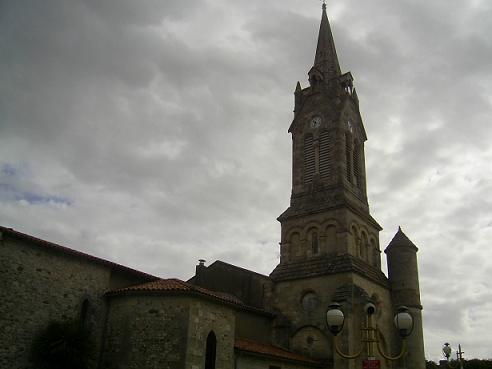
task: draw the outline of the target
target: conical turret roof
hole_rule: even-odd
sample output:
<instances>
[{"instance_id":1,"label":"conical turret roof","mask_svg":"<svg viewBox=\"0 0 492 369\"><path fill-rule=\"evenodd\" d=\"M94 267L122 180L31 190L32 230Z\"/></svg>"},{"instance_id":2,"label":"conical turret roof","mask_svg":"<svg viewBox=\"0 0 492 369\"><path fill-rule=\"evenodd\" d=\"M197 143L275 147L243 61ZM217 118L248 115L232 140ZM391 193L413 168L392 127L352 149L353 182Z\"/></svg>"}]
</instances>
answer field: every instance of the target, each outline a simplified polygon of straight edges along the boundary
<instances>
[{"instance_id":1,"label":"conical turret roof","mask_svg":"<svg viewBox=\"0 0 492 369\"><path fill-rule=\"evenodd\" d=\"M418 251L418 249L413 243L405 234L402 230L400 226L397 232L385 250L385 253L395 248L410 248L416 250L414 251Z\"/></svg>"},{"instance_id":2,"label":"conical turret roof","mask_svg":"<svg viewBox=\"0 0 492 369\"><path fill-rule=\"evenodd\" d=\"M323 4L322 9L322 15L315 58L313 67L310 72L310 76L313 72L317 72L322 75L324 80L328 80L341 75L341 72L337 55L334 41L326 11L326 4Z\"/></svg>"}]
</instances>

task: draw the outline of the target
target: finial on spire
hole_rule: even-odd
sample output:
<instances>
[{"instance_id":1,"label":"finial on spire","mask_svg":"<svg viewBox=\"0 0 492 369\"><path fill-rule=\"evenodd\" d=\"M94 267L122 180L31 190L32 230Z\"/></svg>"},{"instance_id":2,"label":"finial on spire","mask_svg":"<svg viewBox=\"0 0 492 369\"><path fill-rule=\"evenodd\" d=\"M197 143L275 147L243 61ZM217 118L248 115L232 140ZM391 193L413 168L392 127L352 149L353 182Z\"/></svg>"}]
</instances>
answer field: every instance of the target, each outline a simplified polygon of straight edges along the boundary
<instances>
[{"instance_id":1,"label":"finial on spire","mask_svg":"<svg viewBox=\"0 0 492 369\"><path fill-rule=\"evenodd\" d=\"M322 0L322 9L326 11L326 0Z\"/></svg>"}]
</instances>

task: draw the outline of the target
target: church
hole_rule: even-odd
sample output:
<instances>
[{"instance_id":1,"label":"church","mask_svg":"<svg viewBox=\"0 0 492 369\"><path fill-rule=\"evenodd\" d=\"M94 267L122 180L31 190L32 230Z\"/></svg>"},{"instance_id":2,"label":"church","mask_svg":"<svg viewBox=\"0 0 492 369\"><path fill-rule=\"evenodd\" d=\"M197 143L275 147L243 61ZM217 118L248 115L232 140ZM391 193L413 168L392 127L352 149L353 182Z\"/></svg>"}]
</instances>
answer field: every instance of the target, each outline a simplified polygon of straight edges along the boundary
<instances>
[{"instance_id":1,"label":"church","mask_svg":"<svg viewBox=\"0 0 492 369\"><path fill-rule=\"evenodd\" d=\"M385 250L388 266L388 277L381 270L380 224L370 215L367 195L364 144L367 138L359 108L359 102L351 72L342 73L324 3L314 61L308 72L309 84L303 87L298 81L294 94L294 118L288 130L292 138L292 188L290 206L277 218L281 225L279 263L268 276L220 261L207 265L201 259L189 280L163 279L4 227L0 227L0 369L34 368L29 358L33 338L51 322L78 319L88 328L95 348L90 354L89 369L223 369L394 368L425 369L425 362L417 258L417 248L400 228ZM403 305L413 319L413 330L403 343L394 324L394 315ZM334 305L343 313L345 320L336 339L327 323L327 311ZM380 350L371 350L377 344Z\"/></svg>"}]
</instances>

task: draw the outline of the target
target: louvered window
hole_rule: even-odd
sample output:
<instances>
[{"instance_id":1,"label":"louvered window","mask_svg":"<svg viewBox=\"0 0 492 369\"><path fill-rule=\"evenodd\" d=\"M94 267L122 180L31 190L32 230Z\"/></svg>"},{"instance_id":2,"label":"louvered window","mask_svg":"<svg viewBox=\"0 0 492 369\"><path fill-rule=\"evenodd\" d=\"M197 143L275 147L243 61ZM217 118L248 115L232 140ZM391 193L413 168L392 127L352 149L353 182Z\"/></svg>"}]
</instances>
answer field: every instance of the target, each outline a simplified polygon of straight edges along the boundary
<instances>
[{"instance_id":1,"label":"louvered window","mask_svg":"<svg viewBox=\"0 0 492 369\"><path fill-rule=\"evenodd\" d=\"M352 183L352 145L351 138L349 134L346 134L345 146L346 150L346 172L347 180Z\"/></svg>"},{"instance_id":2,"label":"louvered window","mask_svg":"<svg viewBox=\"0 0 492 369\"><path fill-rule=\"evenodd\" d=\"M353 161L354 175L356 183L356 184L359 188L361 186L360 165L360 149L357 140L354 144L353 157Z\"/></svg>"},{"instance_id":3,"label":"louvered window","mask_svg":"<svg viewBox=\"0 0 492 369\"><path fill-rule=\"evenodd\" d=\"M315 151L313 143L313 135L309 135L305 137L304 144L304 179L305 183L311 182L315 173Z\"/></svg>"},{"instance_id":4,"label":"louvered window","mask_svg":"<svg viewBox=\"0 0 492 369\"><path fill-rule=\"evenodd\" d=\"M334 152L333 147L333 139L331 134L327 131L323 131L320 135L320 144L319 161L319 165L320 175L322 179L328 179L331 177L333 170L333 156Z\"/></svg>"}]
</instances>

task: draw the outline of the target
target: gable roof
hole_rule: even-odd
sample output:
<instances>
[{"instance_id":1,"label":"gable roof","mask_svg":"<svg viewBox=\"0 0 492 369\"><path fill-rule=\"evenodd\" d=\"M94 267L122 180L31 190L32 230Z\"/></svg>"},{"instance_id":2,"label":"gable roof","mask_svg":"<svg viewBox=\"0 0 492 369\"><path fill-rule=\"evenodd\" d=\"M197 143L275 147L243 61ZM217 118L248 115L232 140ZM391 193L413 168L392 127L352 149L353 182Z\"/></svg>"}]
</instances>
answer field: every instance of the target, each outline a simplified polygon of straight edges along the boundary
<instances>
[{"instance_id":1,"label":"gable roof","mask_svg":"<svg viewBox=\"0 0 492 369\"><path fill-rule=\"evenodd\" d=\"M217 260L211 264L206 268L208 269L212 269L216 267L222 267L230 270L234 270L241 273L255 275L265 279L270 279L270 277L266 275L250 270L219 260Z\"/></svg>"},{"instance_id":2,"label":"gable roof","mask_svg":"<svg viewBox=\"0 0 492 369\"><path fill-rule=\"evenodd\" d=\"M145 293L154 293L162 295L167 295L179 294L190 295L198 297L207 298L217 302L224 303L240 309L262 314L273 318L273 314L267 311L247 305L237 298L229 294L213 291L174 278L172 279L161 279L137 285L109 291L105 294L108 296L112 296L128 294Z\"/></svg>"},{"instance_id":3,"label":"gable roof","mask_svg":"<svg viewBox=\"0 0 492 369\"><path fill-rule=\"evenodd\" d=\"M45 249L82 259L102 265L148 279L149 281L158 279L158 277L122 265L117 263L100 258L54 243L17 231L11 228L0 226L0 239L5 236L25 241Z\"/></svg>"},{"instance_id":4,"label":"gable roof","mask_svg":"<svg viewBox=\"0 0 492 369\"><path fill-rule=\"evenodd\" d=\"M251 353L257 355L273 358L284 361L293 361L305 364L316 367L321 366L321 363L313 360L304 356L284 349L279 347L262 343L256 342L251 340L243 339L235 339L235 349L241 351Z\"/></svg>"}]
</instances>

